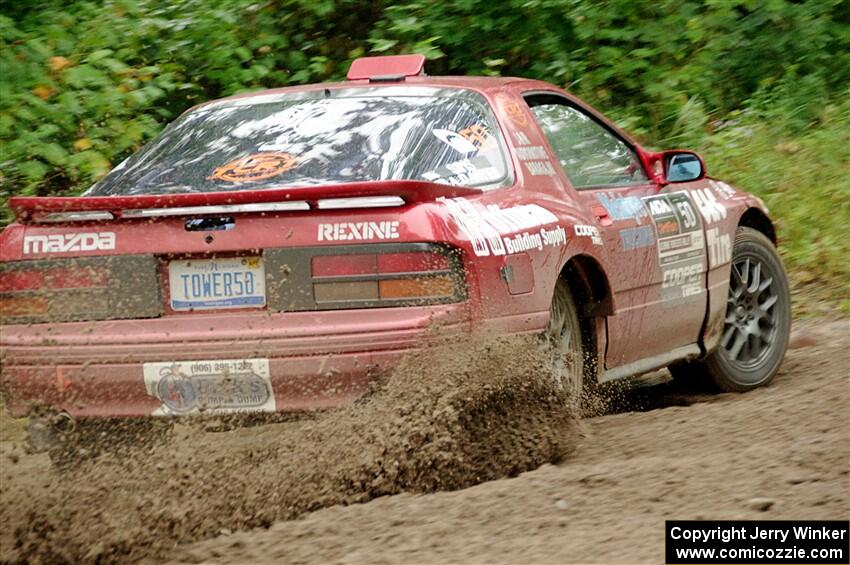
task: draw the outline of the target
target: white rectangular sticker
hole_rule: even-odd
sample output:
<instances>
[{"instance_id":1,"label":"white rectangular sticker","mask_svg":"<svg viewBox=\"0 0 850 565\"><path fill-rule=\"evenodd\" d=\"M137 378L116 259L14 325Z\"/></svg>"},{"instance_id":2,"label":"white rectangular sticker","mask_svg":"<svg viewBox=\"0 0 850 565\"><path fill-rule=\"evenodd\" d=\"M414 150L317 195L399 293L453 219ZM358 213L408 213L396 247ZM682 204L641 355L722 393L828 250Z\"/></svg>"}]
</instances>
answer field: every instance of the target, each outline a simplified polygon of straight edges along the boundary
<instances>
[{"instance_id":1,"label":"white rectangular sticker","mask_svg":"<svg viewBox=\"0 0 850 565\"><path fill-rule=\"evenodd\" d=\"M677 304L681 300L699 296L705 291L705 257L706 245L701 221L687 192L675 192L643 198L655 226L657 234L658 257L662 278L662 296L665 306Z\"/></svg>"},{"instance_id":2,"label":"white rectangular sticker","mask_svg":"<svg viewBox=\"0 0 850 565\"><path fill-rule=\"evenodd\" d=\"M192 260L176 260L169 263L169 277L170 301L172 309L178 311L264 307L266 302L264 265L261 257L239 257L235 258Z\"/></svg>"},{"instance_id":3,"label":"white rectangular sticker","mask_svg":"<svg viewBox=\"0 0 850 565\"><path fill-rule=\"evenodd\" d=\"M198 414L225 414L255 412L275 412L276 404L270 378L268 359L237 359L233 360L213 360L145 363L142 368L147 393L161 401L162 405L153 412L153 416L168 416Z\"/></svg>"}]
</instances>

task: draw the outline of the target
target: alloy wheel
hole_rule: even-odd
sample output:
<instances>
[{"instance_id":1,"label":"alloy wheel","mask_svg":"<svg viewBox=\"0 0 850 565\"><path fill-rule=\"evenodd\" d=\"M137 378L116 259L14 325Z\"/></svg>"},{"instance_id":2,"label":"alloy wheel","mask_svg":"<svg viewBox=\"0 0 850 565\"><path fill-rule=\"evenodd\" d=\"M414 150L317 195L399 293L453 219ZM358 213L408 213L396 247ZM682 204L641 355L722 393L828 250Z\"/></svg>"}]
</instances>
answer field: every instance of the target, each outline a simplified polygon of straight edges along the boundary
<instances>
[{"instance_id":1,"label":"alloy wheel","mask_svg":"<svg viewBox=\"0 0 850 565\"><path fill-rule=\"evenodd\" d=\"M777 329L777 313L776 308L779 296L768 266L758 257L748 254L737 257L733 263L724 329L720 344L724 350L728 361L743 368L748 368L758 365L768 357L776 339Z\"/></svg>"},{"instance_id":2,"label":"alloy wheel","mask_svg":"<svg viewBox=\"0 0 850 565\"><path fill-rule=\"evenodd\" d=\"M553 370L561 385L566 388L570 398L577 408L581 403L583 388L583 355L580 324L575 310L575 306L565 286L556 289L550 311L550 320L546 334L553 357Z\"/></svg>"}]
</instances>

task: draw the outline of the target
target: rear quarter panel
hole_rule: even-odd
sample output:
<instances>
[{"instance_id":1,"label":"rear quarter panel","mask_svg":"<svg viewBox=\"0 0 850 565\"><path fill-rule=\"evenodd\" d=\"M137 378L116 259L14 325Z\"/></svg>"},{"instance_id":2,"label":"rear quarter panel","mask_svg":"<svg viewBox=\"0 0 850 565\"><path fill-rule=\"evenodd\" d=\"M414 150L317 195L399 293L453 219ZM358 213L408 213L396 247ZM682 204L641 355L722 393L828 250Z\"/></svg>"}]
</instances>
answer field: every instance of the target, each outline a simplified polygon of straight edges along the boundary
<instances>
[{"instance_id":1,"label":"rear quarter panel","mask_svg":"<svg viewBox=\"0 0 850 565\"><path fill-rule=\"evenodd\" d=\"M517 89L508 86L484 92L496 115L506 144L516 180L511 187L486 192L477 198L448 199L441 203L449 209L447 225L450 230L449 238L462 248L467 261L470 291L476 298L471 304L476 317L490 321L484 324L499 327L499 320L513 329L521 327L528 331L538 331L545 328L556 281L565 264L575 255L586 255L603 265L610 265L600 239L593 237L594 223L574 196L572 189L564 181L557 164ZM495 226L502 244L480 246L477 252L473 240L486 237L488 211L493 210L509 213L527 207L538 207L554 219L520 230L500 230ZM459 201L464 207L468 204L485 216L484 226L464 226L453 211ZM517 250L509 244L518 238L527 237L542 242L538 246ZM563 243L554 234L563 234ZM512 276L516 279L512 283L506 279Z\"/></svg>"}]
</instances>

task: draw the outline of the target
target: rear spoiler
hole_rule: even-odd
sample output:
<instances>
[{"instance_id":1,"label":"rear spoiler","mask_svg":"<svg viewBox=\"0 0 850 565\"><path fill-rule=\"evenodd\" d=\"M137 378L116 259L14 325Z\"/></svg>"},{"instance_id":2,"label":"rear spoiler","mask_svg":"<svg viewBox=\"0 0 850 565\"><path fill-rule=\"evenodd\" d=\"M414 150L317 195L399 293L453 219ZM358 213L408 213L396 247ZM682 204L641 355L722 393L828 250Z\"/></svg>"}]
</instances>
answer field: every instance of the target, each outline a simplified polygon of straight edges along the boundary
<instances>
[{"instance_id":1,"label":"rear spoiler","mask_svg":"<svg viewBox=\"0 0 850 565\"><path fill-rule=\"evenodd\" d=\"M376 206L383 206L432 201L442 197L470 196L480 194L482 189L441 184L427 181L405 180L386 180L303 187L274 188L257 190L148 195L76 197L14 197L9 200L9 205L19 221L44 221L51 222L97 220L117 218L132 218L171 215L165 210L173 208L173 212L190 214L217 213L222 211L237 212L324 209L355 207L371 207L367 205L338 205L347 201L374 199ZM40 219L51 215L55 219ZM397 204L386 204L393 200Z\"/></svg>"}]
</instances>

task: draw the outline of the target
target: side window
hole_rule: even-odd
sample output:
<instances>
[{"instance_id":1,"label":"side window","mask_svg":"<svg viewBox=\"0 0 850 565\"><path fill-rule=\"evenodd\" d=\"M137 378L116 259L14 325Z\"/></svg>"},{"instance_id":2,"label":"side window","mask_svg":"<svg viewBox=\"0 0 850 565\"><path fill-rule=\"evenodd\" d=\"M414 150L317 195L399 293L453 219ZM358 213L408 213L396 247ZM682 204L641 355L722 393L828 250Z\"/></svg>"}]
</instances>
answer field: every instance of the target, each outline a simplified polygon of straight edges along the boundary
<instances>
[{"instance_id":1,"label":"side window","mask_svg":"<svg viewBox=\"0 0 850 565\"><path fill-rule=\"evenodd\" d=\"M570 106L554 103L547 103L536 105L532 103L531 109L559 160L564 171L576 189L584 189L599 186L610 186L640 184L647 182L648 178L638 157L629 146L587 115Z\"/></svg>"}]
</instances>

